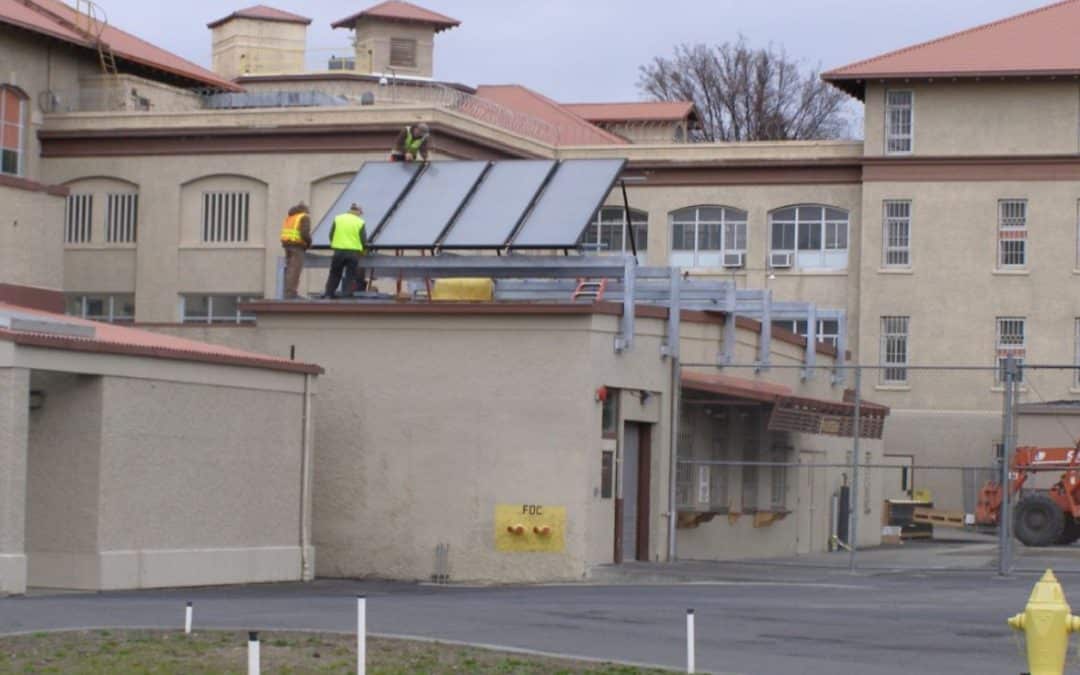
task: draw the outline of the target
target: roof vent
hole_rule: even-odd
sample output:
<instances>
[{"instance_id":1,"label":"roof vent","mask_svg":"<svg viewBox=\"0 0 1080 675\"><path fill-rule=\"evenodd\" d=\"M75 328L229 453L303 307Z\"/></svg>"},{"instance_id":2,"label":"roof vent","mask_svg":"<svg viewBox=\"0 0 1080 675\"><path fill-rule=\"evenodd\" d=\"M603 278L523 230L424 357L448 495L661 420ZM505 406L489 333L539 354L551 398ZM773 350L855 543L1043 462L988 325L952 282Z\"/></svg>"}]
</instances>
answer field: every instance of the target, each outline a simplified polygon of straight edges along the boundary
<instances>
[{"instance_id":1,"label":"roof vent","mask_svg":"<svg viewBox=\"0 0 1080 675\"><path fill-rule=\"evenodd\" d=\"M4 312L0 314L0 328L18 332L23 332L92 339L96 336L96 330L94 326L74 323L69 323L47 317L36 315Z\"/></svg>"}]
</instances>

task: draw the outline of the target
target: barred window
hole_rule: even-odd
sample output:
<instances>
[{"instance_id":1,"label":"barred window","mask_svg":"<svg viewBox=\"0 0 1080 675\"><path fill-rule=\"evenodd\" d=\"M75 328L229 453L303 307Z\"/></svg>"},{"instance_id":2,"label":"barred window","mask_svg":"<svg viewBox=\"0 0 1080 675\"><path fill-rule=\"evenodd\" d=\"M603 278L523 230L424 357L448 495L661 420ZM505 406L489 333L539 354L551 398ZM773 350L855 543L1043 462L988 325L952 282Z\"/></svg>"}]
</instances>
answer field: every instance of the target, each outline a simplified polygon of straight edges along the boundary
<instances>
[{"instance_id":1,"label":"barred window","mask_svg":"<svg viewBox=\"0 0 1080 675\"><path fill-rule=\"evenodd\" d=\"M245 323L255 321L255 315L243 312L238 305L242 303L257 299L257 296L187 294L181 296L182 306L182 322L187 323Z\"/></svg>"},{"instance_id":2,"label":"barred window","mask_svg":"<svg viewBox=\"0 0 1080 675\"><path fill-rule=\"evenodd\" d=\"M996 322L996 356L995 383L1000 384L1004 382L1005 362L1010 355L1016 360L1021 368L1017 382L1023 380L1023 372L1022 367L1026 354L1026 319L1021 317L997 317Z\"/></svg>"},{"instance_id":3,"label":"barred window","mask_svg":"<svg viewBox=\"0 0 1080 675\"><path fill-rule=\"evenodd\" d=\"M93 194L70 194L67 198L65 212L65 242L70 243L91 243L92 234Z\"/></svg>"},{"instance_id":4,"label":"barred window","mask_svg":"<svg viewBox=\"0 0 1080 675\"><path fill-rule=\"evenodd\" d=\"M137 239L138 205L138 193L111 193L107 195L105 222L106 230L106 240L110 243L134 243Z\"/></svg>"},{"instance_id":5,"label":"barred window","mask_svg":"<svg viewBox=\"0 0 1080 675\"><path fill-rule=\"evenodd\" d=\"M209 243L222 243L247 242L249 236L250 192L204 192L202 203L202 241Z\"/></svg>"},{"instance_id":6,"label":"barred window","mask_svg":"<svg viewBox=\"0 0 1080 675\"><path fill-rule=\"evenodd\" d=\"M1026 250L1027 230L1027 200L1021 200L1011 199L999 201L999 222L998 237L999 245L998 266L1004 268L1014 268L1027 266Z\"/></svg>"},{"instance_id":7,"label":"barred window","mask_svg":"<svg viewBox=\"0 0 1080 675\"><path fill-rule=\"evenodd\" d=\"M392 38L390 46L390 65L394 67L407 67L412 68L417 66L417 41L414 39L396 38Z\"/></svg>"},{"instance_id":8,"label":"barred window","mask_svg":"<svg viewBox=\"0 0 1080 675\"><path fill-rule=\"evenodd\" d=\"M135 296L131 294L67 294L66 299L66 313L71 316L112 323L130 323L134 321L135 313Z\"/></svg>"},{"instance_id":9,"label":"barred window","mask_svg":"<svg viewBox=\"0 0 1080 675\"><path fill-rule=\"evenodd\" d=\"M881 339L880 358L882 367L881 371L881 383L886 384L906 384L908 380L909 346L909 316L883 316L881 320Z\"/></svg>"},{"instance_id":10,"label":"barred window","mask_svg":"<svg viewBox=\"0 0 1080 675\"><path fill-rule=\"evenodd\" d=\"M886 154L905 154L913 151L913 92L909 90L902 91L886 91Z\"/></svg>"},{"instance_id":11,"label":"barred window","mask_svg":"<svg viewBox=\"0 0 1080 675\"><path fill-rule=\"evenodd\" d=\"M884 202L883 257L883 264L887 267L909 267L911 263L910 243L911 225L911 201L890 200Z\"/></svg>"},{"instance_id":12,"label":"barred window","mask_svg":"<svg viewBox=\"0 0 1080 675\"><path fill-rule=\"evenodd\" d=\"M789 463L792 448L782 445L773 445L771 456L771 461L778 465L771 467L771 507L775 510L786 510L786 502L788 483L788 467L779 465Z\"/></svg>"}]
</instances>

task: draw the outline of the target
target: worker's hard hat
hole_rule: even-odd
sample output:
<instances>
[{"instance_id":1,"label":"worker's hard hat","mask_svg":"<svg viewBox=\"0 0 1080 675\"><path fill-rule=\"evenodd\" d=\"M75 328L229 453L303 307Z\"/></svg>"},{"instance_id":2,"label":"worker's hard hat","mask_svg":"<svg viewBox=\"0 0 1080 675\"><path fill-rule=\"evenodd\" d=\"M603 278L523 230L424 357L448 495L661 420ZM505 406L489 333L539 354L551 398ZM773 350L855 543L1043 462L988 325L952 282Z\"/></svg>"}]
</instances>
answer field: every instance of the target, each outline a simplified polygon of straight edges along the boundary
<instances>
[{"instance_id":1,"label":"worker's hard hat","mask_svg":"<svg viewBox=\"0 0 1080 675\"><path fill-rule=\"evenodd\" d=\"M352 203L349 210L352 211L359 212L357 213L362 212L362 210L360 206L356 203Z\"/></svg>"},{"instance_id":2,"label":"worker's hard hat","mask_svg":"<svg viewBox=\"0 0 1080 675\"><path fill-rule=\"evenodd\" d=\"M425 123L419 123L415 128L419 136L424 137L428 135L430 131L429 126Z\"/></svg>"}]
</instances>

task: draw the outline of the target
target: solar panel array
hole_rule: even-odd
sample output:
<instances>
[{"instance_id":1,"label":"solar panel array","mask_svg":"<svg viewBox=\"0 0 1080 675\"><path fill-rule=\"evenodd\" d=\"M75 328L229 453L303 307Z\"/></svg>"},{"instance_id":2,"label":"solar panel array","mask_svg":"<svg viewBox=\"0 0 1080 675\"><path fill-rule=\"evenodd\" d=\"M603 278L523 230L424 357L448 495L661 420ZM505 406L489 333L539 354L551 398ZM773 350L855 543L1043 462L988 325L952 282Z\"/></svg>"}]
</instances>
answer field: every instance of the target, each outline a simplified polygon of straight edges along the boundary
<instances>
[{"instance_id":1,"label":"solar panel array","mask_svg":"<svg viewBox=\"0 0 1080 675\"><path fill-rule=\"evenodd\" d=\"M315 247L329 246L329 230L334 217L356 203L362 207L372 249L505 249L524 248L575 249L585 228L612 189L625 165L625 159L605 160L577 160L443 161L426 164L373 162L365 163L313 232Z\"/></svg>"}]
</instances>

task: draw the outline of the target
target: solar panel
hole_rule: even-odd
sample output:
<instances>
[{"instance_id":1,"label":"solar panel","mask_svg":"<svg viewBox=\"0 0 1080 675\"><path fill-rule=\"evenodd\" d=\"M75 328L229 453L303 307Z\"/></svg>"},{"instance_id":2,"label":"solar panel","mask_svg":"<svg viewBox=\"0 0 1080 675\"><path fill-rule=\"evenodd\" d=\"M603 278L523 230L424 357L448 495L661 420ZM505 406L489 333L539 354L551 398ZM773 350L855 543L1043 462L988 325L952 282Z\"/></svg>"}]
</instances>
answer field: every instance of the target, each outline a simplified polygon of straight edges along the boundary
<instances>
[{"instance_id":1,"label":"solar panel","mask_svg":"<svg viewBox=\"0 0 1080 675\"><path fill-rule=\"evenodd\" d=\"M319 222L313 232L313 245L317 247L329 247L330 228L334 218L347 210L353 202L361 206L369 235L375 230L404 193L421 166L413 163L366 162L361 168L330 209Z\"/></svg>"},{"instance_id":2,"label":"solar panel","mask_svg":"<svg viewBox=\"0 0 1080 675\"><path fill-rule=\"evenodd\" d=\"M442 161L429 164L390 217L375 234L371 245L376 248L433 248L442 233L468 197L489 165L487 161Z\"/></svg>"},{"instance_id":3,"label":"solar panel","mask_svg":"<svg viewBox=\"0 0 1080 675\"><path fill-rule=\"evenodd\" d=\"M556 164L554 160L522 160L496 162L488 172L479 186L455 220L449 232L442 243L442 248L461 248L478 249L503 247Z\"/></svg>"},{"instance_id":4,"label":"solar panel","mask_svg":"<svg viewBox=\"0 0 1080 675\"><path fill-rule=\"evenodd\" d=\"M511 248L574 248L589 221L606 198L626 163L625 159L597 160L566 160L562 162L511 244Z\"/></svg>"}]
</instances>

